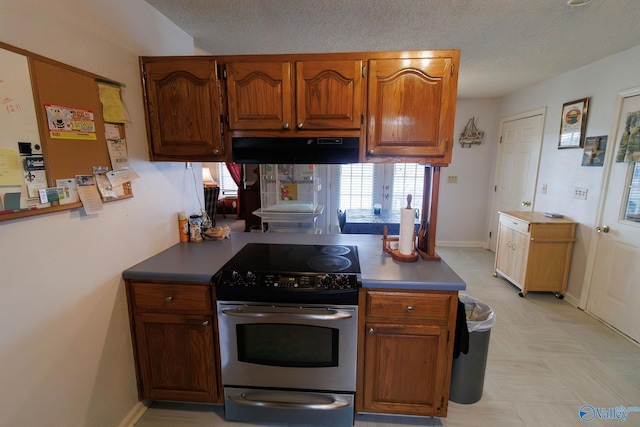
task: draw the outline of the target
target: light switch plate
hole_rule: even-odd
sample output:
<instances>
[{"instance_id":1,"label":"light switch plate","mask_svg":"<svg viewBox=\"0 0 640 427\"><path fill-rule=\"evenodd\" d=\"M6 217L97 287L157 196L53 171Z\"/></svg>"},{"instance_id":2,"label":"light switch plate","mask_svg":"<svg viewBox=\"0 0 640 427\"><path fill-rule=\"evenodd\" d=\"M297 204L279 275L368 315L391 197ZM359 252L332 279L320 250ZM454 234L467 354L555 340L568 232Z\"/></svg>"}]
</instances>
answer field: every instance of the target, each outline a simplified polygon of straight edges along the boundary
<instances>
[{"instance_id":1,"label":"light switch plate","mask_svg":"<svg viewBox=\"0 0 640 427\"><path fill-rule=\"evenodd\" d=\"M587 198L588 189L584 187L575 187L574 190L573 198L577 199L586 200Z\"/></svg>"}]
</instances>

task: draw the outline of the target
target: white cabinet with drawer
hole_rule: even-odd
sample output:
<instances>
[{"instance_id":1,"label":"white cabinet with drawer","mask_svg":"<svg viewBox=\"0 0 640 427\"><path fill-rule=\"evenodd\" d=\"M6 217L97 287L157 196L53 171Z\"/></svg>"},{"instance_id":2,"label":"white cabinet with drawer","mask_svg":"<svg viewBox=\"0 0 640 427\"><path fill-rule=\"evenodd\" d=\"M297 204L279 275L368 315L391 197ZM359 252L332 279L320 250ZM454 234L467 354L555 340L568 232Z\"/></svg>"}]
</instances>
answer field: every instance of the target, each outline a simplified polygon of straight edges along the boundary
<instances>
[{"instance_id":1,"label":"white cabinet with drawer","mask_svg":"<svg viewBox=\"0 0 640 427\"><path fill-rule=\"evenodd\" d=\"M500 212L499 227L497 241L494 276L501 275L520 289L520 296L525 296L528 291L546 291L553 292L561 299L565 294L575 234L576 223L562 218L550 218L539 212Z\"/></svg>"}]
</instances>

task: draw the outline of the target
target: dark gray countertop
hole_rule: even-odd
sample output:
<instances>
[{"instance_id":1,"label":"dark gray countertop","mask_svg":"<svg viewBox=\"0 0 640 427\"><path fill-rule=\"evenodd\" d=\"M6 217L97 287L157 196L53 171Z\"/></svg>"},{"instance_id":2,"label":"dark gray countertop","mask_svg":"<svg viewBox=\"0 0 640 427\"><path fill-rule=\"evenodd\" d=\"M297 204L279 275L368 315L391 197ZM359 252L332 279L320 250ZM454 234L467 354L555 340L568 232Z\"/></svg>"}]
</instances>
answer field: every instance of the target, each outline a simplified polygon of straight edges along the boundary
<instances>
[{"instance_id":1,"label":"dark gray countertop","mask_svg":"<svg viewBox=\"0 0 640 427\"><path fill-rule=\"evenodd\" d=\"M358 249L363 287L372 287L423 290L466 290L466 283L443 261L425 261L421 259L415 262L398 262L382 250L382 241L380 235L319 235L288 233L255 233L231 232L231 238L220 241L205 241L198 243L179 243L148 259L124 271L122 276L126 279L209 282L211 278L231 257L248 243L320 244L332 244L355 245Z\"/></svg>"}]
</instances>

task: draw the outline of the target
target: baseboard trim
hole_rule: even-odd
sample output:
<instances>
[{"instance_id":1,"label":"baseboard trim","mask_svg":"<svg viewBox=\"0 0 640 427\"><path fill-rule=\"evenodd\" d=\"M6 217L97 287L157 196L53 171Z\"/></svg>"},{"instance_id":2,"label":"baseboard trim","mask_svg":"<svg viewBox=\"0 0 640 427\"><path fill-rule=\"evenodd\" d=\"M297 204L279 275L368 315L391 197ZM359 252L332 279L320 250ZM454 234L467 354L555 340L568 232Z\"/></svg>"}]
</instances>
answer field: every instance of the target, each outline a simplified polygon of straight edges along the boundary
<instances>
[{"instance_id":1,"label":"baseboard trim","mask_svg":"<svg viewBox=\"0 0 640 427\"><path fill-rule=\"evenodd\" d=\"M580 303L580 299L578 298L576 298L570 294L565 294L564 296L564 300L568 303L577 308L582 309L579 304Z\"/></svg>"},{"instance_id":2,"label":"baseboard trim","mask_svg":"<svg viewBox=\"0 0 640 427\"><path fill-rule=\"evenodd\" d=\"M436 241L436 252L438 246L449 247L477 247L481 248L486 249L486 245L485 242L479 241Z\"/></svg>"},{"instance_id":3,"label":"baseboard trim","mask_svg":"<svg viewBox=\"0 0 640 427\"><path fill-rule=\"evenodd\" d=\"M140 419L144 414L148 408L151 402L149 401L138 401L125 417L122 422L117 427L134 427L135 425Z\"/></svg>"}]
</instances>

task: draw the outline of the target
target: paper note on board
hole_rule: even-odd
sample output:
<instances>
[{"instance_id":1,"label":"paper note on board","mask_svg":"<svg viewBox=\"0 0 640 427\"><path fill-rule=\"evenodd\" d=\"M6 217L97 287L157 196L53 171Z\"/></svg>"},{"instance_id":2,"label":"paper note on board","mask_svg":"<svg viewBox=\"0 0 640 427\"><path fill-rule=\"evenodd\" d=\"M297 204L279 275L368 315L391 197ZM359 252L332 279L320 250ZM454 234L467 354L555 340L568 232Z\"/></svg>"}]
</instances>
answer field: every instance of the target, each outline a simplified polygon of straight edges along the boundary
<instances>
[{"instance_id":1,"label":"paper note on board","mask_svg":"<svg viewBox=\"0 0 640 427\"><path fill-rule=\"evenodd\" d=\"M120 95L120 88L115 86L98 83L99 90L99 94L103 109L103 117L106 122L123 123L126 121L124 114L124 110Z\"/></svg>"},{"instance_id":2,"label":"paper note on board","mask_svg":"<svg viewBox=\"0 0 640 427\"><path fill-rule=\"evenodd\" d=\"M56 179L56 186L63 189L65 197L60 199L59 202L61 204L77 203L79 200L79 196L77 190L76 183L74 179Z\"/></svg>"},{"instance_id":3,"label":"paper note on board","mask_svg":"<svg viewBox=\"0 0 640 427\"><path fill-rule=\"evenodd\" d=\"M107 176L113 187L118 186L136 179L140 178L138 174L132 169L126 169L128 170L114 171L107 172Z\"/></svg>"},{"instance_id":4,"label":"paper note on board","mask_svg":"<svg viewBox=\"0 0 640 427\"><path fill-rule=\"evenodd\" d=\"M76 180L77 190L81 201L82 201L86 214L91 214L103 211L104 209L101 198L95 183L95 177L91 175L77 175Z\"/></svg>"},{"instance_id":5,"label":"paper note on board","mask_svg":"<svg viewBox=\"0 0 640 427\"><path fill-rule=\"evenodd\" d=\"M0 186L20 186L22 183L22 179L19 168L18 157L17 151L9 148L0 148Z\"/></svg>"}]
</instances>

